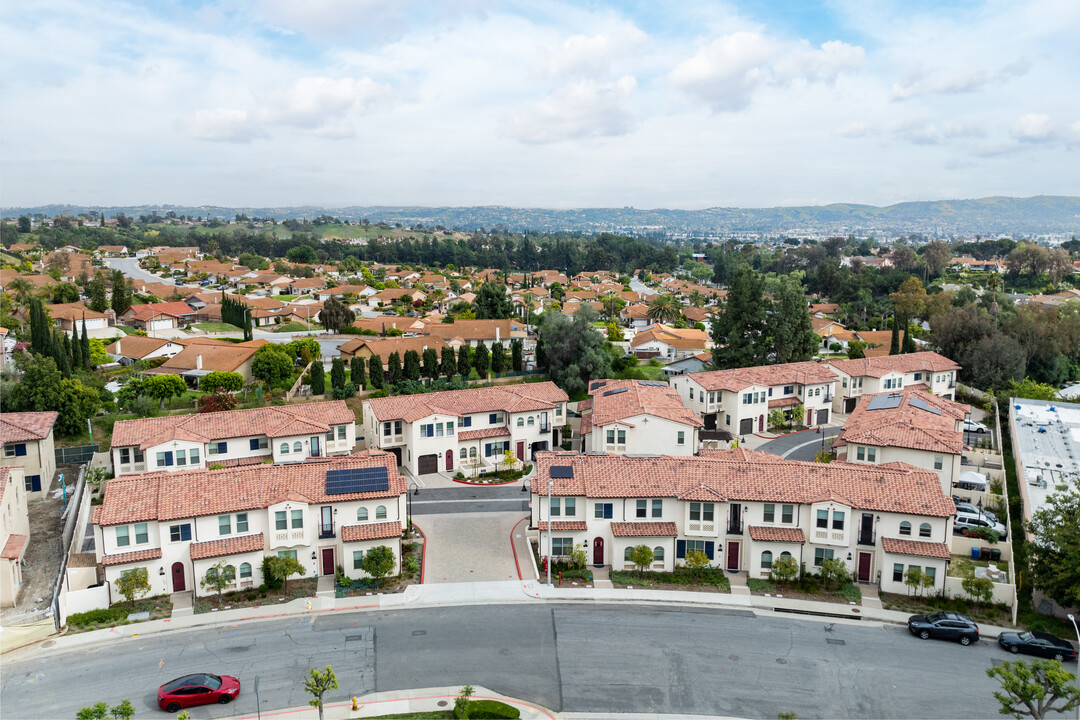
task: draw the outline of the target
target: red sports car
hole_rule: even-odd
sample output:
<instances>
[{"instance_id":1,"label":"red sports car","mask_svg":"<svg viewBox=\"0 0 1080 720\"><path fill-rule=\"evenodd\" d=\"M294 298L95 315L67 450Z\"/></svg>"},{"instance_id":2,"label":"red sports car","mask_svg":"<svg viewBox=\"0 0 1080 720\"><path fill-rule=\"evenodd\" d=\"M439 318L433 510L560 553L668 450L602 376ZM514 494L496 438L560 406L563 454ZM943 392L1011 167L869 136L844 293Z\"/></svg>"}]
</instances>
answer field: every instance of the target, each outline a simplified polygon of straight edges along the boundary
<instances>
[{"instance_id":1,"label":"red sports car","mask_svg":"<svg viewBox=\"0 0 1080 720\"><path fill-rule=\"evenodd\" d=\"M222 676L206 673L197 673L175 679L161 686L158 692L158 704L161 709L173 714L183 708L214 703L227 704L237 697L240 691L240 683L237 678L230 676Z\"/></svg>"}]
</instances>

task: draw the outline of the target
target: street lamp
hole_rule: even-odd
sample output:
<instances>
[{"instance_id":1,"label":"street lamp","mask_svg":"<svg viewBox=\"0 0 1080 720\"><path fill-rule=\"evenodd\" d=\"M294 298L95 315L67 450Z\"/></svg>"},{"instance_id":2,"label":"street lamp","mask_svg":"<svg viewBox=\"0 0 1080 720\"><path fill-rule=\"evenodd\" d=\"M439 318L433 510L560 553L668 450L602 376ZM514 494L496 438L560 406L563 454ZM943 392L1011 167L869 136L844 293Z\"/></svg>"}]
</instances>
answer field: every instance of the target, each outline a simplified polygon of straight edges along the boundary
<instances>
[{"instance_id":1,"label":"street lamp","mask_svg":"<svg viewBox=\"0 0 1080 720\"><path fill-rule=\"evenodd\" d=\"M1072 624L1074 629L1074 633L1076 634L1078 639L1078 643L1080 643L1080 630L1077 629L1077 624L1075 618L1073 614L1068 614L1067 617ZM1077 674L1077 687L1080 688L1080 671ZM1080 720L1080 705L1077 709L1077 714L1078 720Z\"/></svg>"}]
</instances>

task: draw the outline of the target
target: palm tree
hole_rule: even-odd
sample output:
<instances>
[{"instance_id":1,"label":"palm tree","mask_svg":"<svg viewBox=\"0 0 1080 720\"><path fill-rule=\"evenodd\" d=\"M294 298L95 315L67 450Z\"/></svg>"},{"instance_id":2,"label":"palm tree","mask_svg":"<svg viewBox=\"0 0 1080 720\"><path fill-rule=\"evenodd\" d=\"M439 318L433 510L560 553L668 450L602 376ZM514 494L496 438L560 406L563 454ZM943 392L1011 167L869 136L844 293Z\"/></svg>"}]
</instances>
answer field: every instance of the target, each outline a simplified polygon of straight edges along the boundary
<instances>
[{"instance_id":1,"label":"palm tree","mask_svg":"<svg viewBox=\"0 0 1080 720\"><path fill-rule=\"evenodd\" d=\"M706 298L700 290L696 289L690 294L688 299L691 305L695 307L703 307L706 303Z\"/></svg>"},{"instance_id":2,"label":"palm tree","mask_svg":"<svg viewBox=\"0 0 1080 720\"><path fill-rule=\"evenodd\" d=\"M26 296L33 292L33 286L29 281L22 277L15 277L6 285L6 290L14 295L17 306L24 306Z\"/></svg>"},{"instance_id":3,"label":"palm tree","mask_svg":"<svg viewBox=\"0 0 1080 720\"><path fill-rule=\"evenodd\" d=\"M682 315L681 305L675 296L667 294L655 296L648 304L647 315L650 319L665 323L673 323Z\"/></svg>"}]
</instances>

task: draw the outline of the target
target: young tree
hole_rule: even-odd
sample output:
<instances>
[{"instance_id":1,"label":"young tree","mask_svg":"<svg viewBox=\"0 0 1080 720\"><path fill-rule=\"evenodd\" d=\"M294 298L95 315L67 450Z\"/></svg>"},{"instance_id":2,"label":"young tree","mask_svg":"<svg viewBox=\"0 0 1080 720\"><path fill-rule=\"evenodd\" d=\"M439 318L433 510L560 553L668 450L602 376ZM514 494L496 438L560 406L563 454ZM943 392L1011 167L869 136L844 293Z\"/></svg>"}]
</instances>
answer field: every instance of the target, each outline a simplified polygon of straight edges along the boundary
<instances>
[{"instance_id":1,"label":"young tree","mask_svg":"<svg viewBox=\"0 0 1080 720\"><path fill-rule=\"evenodd\" d=\"M999 713L1017 718L1030 717L1036 720L1041 720L1051 713L1062 714L1080 707L1080 690L1074 685L1075 675L1065 670L1060 662L1053 660L1035 659L1029 663L1025 661L1004 661L999 665L986 669L987 676L1000 682L1000 690L994 690L993 695L1000 704Z\"/></svg>"},{"instance_id":2,"label":"young tree","mask_svg":"<svg viewBox=\"0 0 1080 720\"><path fill-rule=\"evenodd\" d=\"M235 568L224 561L220 561L211 567L207 569L205 576L200 581L201 587L205 590L209 589L217 591L219 607L221 604L222 591L236 580L236 575Z\"/></svg>"},{"instance_id":3,"label":"young tree","mask_svg":"<svg viewBox=\"0 0 1080 720\"><path fill-rule=\"evenodd\" d=\"M211 394L205 395L200 399L199 406L199 413L219 412L228 411L236 408L239 402L237 396L222 388L218 388Z\"/></svg>"},{"instance_id":4,"label":"young tree","mask_svg":"<svg viewBox=\"0 0 1080 720\"><path fill-rule=\"evenodd\" d=\"M182 396L187 390L186 384L181 376L174 374L158 374L145 377L142 387L142 393L160 401L160 408L164 409L165 400Z\"/></svg>"},{"instance_id":5,"label":"young tree","mask_svg":"<svg viewBox=\"0 0 1080 720\"><path fill-rule=\"evenodd\" d=\"M972 576L963 580L961 584L964 591L975 601L976 609L983 603L988 602L992 599L993 591L993 581L987 577L976 577Z\"/></svg>"},{"instance_id":6,"label":"young tree","mask_svg":"<svg viewBox=\"0 0 1080 720\"><path fill-rule=\"evenodd\" d=\"M387 363L387 374L386 381L392 386L396 385L401 382L402 376L401 362L399 353L396 350L389 355Z\"/></svg>"},{"instance_id":7,"label":"young tree","mask_svg":"<svg viewBox=\"0 0 1080 720\"><path fill-rule=\"evenodd\" d=\"M379 355L373 355L368 358L368 371L372 387L378 390L383 388L384 382L382 359Z\"/></svg>"},{"instance_id":8,"label":"young tree","mask_svg":"<svg viewBox=\"0 0 1080 720\"><path fill-rule=\"evenodd\" d=\"M423 349L423 375L429 379L434 380L438 378L440 373L438 352L432 347L428 347Z\"/></svg>"},{"instance_id":9,"label":"young tree","mask_svg":"<svg viewBox=\"0 0 1080 720\"><path fill-rule=\"evenodd\" d=\"M786 585L793 581L799 574L799 566L795 559L789 555L783 555L773 560L770 572L771 578L782 585Z\"/></svg>"},{"instance_id":10,"label":"young tree","mask_svg":"<svg viewBox=\"0 0 1080 720\"><path fill-rule=\"evenodd\" d=\"M694 549L687 551L684 560L685 566L692 570L698 570L708 567L709 563L708 556L701 550Z\"/></svg>"},{"instance_id":11,"label":"young tree","mask_svg":"<svg viewBox=\"0 0 1080 720\"><path fill-rule=\"evenodd\" d=\"M223 389L230 392L237 392L243 389L244 380L242 374L235 372L212 371L205 375L200 379L199 388L202 392L211 393L215 392L219 389Z\"/></svg>"},{"instance_id":12,"label":"young tree","mask_svg":"<svg viewBox=\"0 0 1080 720\"><path fill-rule=\"evenodd\" d=\"M283 593L285 590L288 578L293 575L301 575L306 572L305 568L297 559L290 556L266 556L264 559L264 568L275 581L281 581Z\"/></svg>"},{"instance_id":13,"label":"young tree","mask_svg":"<svg viewBox=\"0 0 1080 720\"><path fill-rule=\"evenodd\" d=\"M350 359L350 381L357 387L358 391L363 391L366 385L366 365L363 358L355 355Z\"/></svg>"},{"instance_id":14,"label":"young tree","mask_svg":"<svg viewBox=\"0 0 1080 720\"><path fill-rule=\"evenodd\" d=\"M151 588L149 582L148 570L144 567L124 571L115 583L118 592L133 606L135 599L141 597L150 592Z\"/></svg>"},{"instance_id":15,"label":"young tree","mask_svg":"<svg viewBox=\"0 0 1080 720\"><path fill-rule=\"evenodd\" d=\"M397 561L391 548L387 546L378 546L366 552L362 559L362 569L370 576L375 579L377 586L381 579L388 575L396 569L397 565Z\"/></svg>"},{"instance_id":16,"label":"young tree","mask_svg":"<svg viewBox=\"0 0 1080 720\"><path fill-rule=\"evenodd\" d=\"M325 394L326 390L325 385L325 371L322 362L316 362L311 366L310 375L311 379L310 384L312 394L317 396Z\"/></svg>"},{"instance_id":17,"label":"young tree","mask_svg":"<svg viewBox=\"0 0 1080 720\"><path fill-rule=\"evenodd\" d=\"M712 321L713 363L716 368L723 369L759 366L767 364L769 352L768 334L769 326L763 294L764 284L762 277L746 266L740 266L735 273L725 303Z\"/></svg>"},{"instance_id":18,"label":"young tree","mask_svg":"<svg viewBox=\"0 0 1080 720\"><path fill-rule=\"evenodd\" d=\"M452 347L447 346L442 348L441 352L440 373L448 380L452 379L457 373L457 365L454 351Z\"/></svg>"},{"instance_id":19,"label":"young tree","mask_svg":"<svg viewBox=\"0 0 1080 720\"><path fill-rule=\"evenodd\" d=\"M471 697L475 689L470 685L465 685L461 690L459 695L455 700L455 707L454 716L460 718L469 718L468 712Z\"/></svg>"},{"instance_id":20,"label":"young tree","mask_svg":"<svg viewBox=\"0 0 1080 720\"><path fill-rule=\"evenodd\" d=\"M492 345L491 352L491 371L496 374L503 373L506 369L506 363L507 359L505 349L501 342L497 342Z\"/></svg>"},{"instance_id":21,"label":"young tree","mask_svg":"<svg viewBox=\"0 0 1080 720\"><path fill-rule=\"evenodd\" d=\"M1076 530L1080 525L1080 491L1074 486L1050 494L1042 507L1034 511L1027 527L1030 539L1027 544L1029 556L1029 565L1035 585L1064 607L1080 607L1080 561L1080 534Z\"/></svg>"},{"instance_id":22,"label":"young tree","mask_svg":"<svg viewBox=\"0 0 1080 720\"><path fill-rule=\"evenodd\" d=\"M836 558L825 558L822 562L820 570L820 575L826 587L836 587L849 579L850 575L843 560Z\"/></svg>"},{"instance_id":23,"label":"young tree","mask_svg":"<svg viewBox=\"0 0 1080 720\"><path fill-rule=\"evenodd\" d=\"M312 695L313 699L309 701L309 705L318 709L319 719L323 720L323 698L326 692L338 689L339 685L331 666L327 665L323 672L316 669L310 669L310 678L304 682L304 687L307 692Z\"/></svg>"},{"instance_id":24,"label":"young tree","mask_svg":"<svg viewBox=\"0 0 1080 720\"><path fill-rule=\"evenodd\" d=\"M331 373L330 375L332 388L337 389L344 387L345 381L345 370L343 358L338 357L332 359Z\"/></svg>"},{"instance_id":25,"label":"young tree","mask_svg":"<svg viewBox=\"0 0 1080 720\"><path fill-rule=\"evenodd\" d=\"M287 351L279 345L274 343L269 343L258 348L252 362L252 376L263 381L270 388L278 386L288 381L292 376L294 361Z\"/></svg>"},{"instance_id":26,"label":"young tree","mask_svg":"<svg viewBox=\"0 0 1080 720\"><path fill-rule=\"evenodd\" d=\"M472 365L479 375L481 379L487 379L490 366L490 355L487 346L483 343L479 343L476 347L472 361Z\"/></svg>"},{"instance_id":27,"label":"young tree","mask_svg":"<svg viewBox=\"0 0 1080 720\"><path fill-rule=\"evenodd\" d=\"M420 357L416 350L410 350L405 351L403 367L403 377L408 380L413 381L419 381L421 374Z\"/></svg>"},{"instance_id":28,"label":"young tree","mask_svg":"<svg viewBox=\"0 0 1080 720\"><path fill-rule=\"evenodd\" d=\"M523 357L523 343L521 339L514 339L511 343L511 369L516 372L521 372L524 370Z\"/></svg>"},{"instance_id":29,"label":"young tree","mask_svg":"<svg viewBox=\"0 0 1080 720\"><path fill-rule=\"evenodd\" d=\"M914 592L917 597L922 595L923 581L924 574L920 568L916 567L911 567L904 572L903 579L904 583L908 588L909 596Z\"/></svg>"},{"instance_id":30,"label":"young tree","mask_svg":"<svg viewBox=\"0 0 1080 720\"><path fill-rule=\"evenodd\" d=\"M644 573L652 564L655 558L654 551L648 545L643 544L632 547L629 556L630 561L637 567L639 573Z\"/></svg>"}]
</instances>

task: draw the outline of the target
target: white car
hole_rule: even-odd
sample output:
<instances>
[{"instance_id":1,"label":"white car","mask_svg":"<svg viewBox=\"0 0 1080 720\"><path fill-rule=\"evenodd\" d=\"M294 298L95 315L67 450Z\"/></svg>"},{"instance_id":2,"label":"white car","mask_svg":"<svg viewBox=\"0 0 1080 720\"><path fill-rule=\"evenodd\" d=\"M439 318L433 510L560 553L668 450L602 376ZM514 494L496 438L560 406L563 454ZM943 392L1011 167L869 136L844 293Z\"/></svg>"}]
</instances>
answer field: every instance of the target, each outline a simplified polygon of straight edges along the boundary
<instances>
[{"instance_id":1,"label":"white car","mask_svg":"<svg viewBox=\"0 0 1080 720\"><path fill-rule=\"evenodd\" d=\"M965 419L964 424L964 431L978 433L980 434L988 432L988 427L984 424L979 422Z\"/></svg>"}]
</instances>

